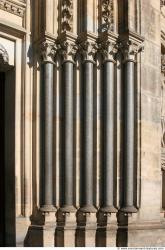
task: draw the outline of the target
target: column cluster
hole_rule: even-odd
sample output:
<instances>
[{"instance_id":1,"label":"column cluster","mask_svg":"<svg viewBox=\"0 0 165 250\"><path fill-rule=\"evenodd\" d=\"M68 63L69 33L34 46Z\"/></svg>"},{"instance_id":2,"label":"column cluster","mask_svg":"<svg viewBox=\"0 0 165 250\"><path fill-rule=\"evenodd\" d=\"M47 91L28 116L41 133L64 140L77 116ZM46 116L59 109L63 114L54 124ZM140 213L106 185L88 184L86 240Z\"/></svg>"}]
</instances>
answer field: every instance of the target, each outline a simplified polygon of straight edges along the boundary
<instances>
[{"instance_id":1,"label":"column cluster","mask_svg":"<svg viewBox=\"0 0 165 250\"><path fill-rule=\"evenodd\" d=\"M118 36L108 32L103 32L98 38L92 34L87 32L81 33L78 37L69 32L63 32L55 42L45 41L41 44L42 66L42 85L41 102L42 118L41 122L42 128L42 145L43 185L44 189L43 202L41 209L44 211L54 210L53 199L53 162L52 164L53 155L53 71L57 54L61 55L62 61L62 80L63 96L62 105L64 120L62 128L62 146L63 156L61 160L62 179L61 188L63 197L61 207L62 211L68 212L72 212L76 210L74 202L74 128L73 119L74 121L74 66L77 54L81 55L82 59L83 77L82 112L83 116L82 123L82 150L81 177L82 187L80 188L81 192L80 211L85 212L96 212L97 210L94 204L94 191L93 187L94 179L94 110L94 75L95 59L96 53L101 53L103 61L103 144L102 181L101 185L103 191L101 198L100 211L111 213L117 212L117 208L114 199L116 191L115 182L116 167L115 156L116 152L115 143L116 125L115 121L116 117L115 108L115 89L116 55L121 52L122 56L124 82L124 94L123 92L124 104L123 147L124 153L123 163L124 167L123 175L124 177L123 202L120 209L125 212L136 212L134 201L135 151L135 74L136 54L142 50L142 46L138 43L130 39L124 40L118 42Z\"/></svg>"},{"instance_id":2,"label":"column cluster","mask_svg":"<svg viewBox=\"0 0 165 250\"><path fill-rule=\"evenodd\" d=\"M142 49L143 40L140 35L129 30L128 12L129 8L129 1L119 1L109 0L75 1L71 0L51 1L58 4L57 16L56 22L52 21L58 28L48 29L51 22L51 15L48 19L48 13L54 5L45 0L44 2L47 7L46 17L48 21L46 27L43 18L43 26L42 41L40 41L41 71L41 103L40 107L41 117L40 125L41 129L41 156L41 189L40 193L42 197L38 211L43 216L52 215L45 220L50 227L50 220L54 217L57 243L60 247L61 234L65 247L69 238L68 246L74 245L79 246L95 246L96 240L96 231L100 231L100 235L105 231L107 241L110 228L116 233L120 217L137 212L136 151L137 119L136 115L137 91L137 59ZM111 242L109 245L116 245Z\"/></svg>"}]
</instances>

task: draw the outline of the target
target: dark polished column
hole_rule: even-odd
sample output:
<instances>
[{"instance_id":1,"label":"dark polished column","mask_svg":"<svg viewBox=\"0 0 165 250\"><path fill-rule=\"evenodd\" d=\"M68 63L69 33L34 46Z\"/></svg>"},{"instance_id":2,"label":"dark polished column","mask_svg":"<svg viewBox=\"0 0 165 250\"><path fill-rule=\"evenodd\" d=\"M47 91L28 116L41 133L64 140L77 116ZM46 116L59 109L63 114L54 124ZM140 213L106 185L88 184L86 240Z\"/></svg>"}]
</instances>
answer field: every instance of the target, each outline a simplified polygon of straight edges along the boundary
<instances>
[{"instance_id":1,"label":"dark polished column","mask_svg":"<svg viewBox=\"0 0 165 250\"><path fill-rule=\"evenodd\" d=\"M116 165L115 158L115 136L116 132L115 123L115 63L116 63L114 59L117 52L116 45L116 41L111 41L108 37L102 40L101 47L101 52L103 56L104 62L104 66L103 70L104 75L103 80L103 100L104 116L103 125L104 123L103 130L103 170L102 168L103 173L103 177L102 186L103 194L100 211L110 213L117 212L114 202L115 190L115 169Z\"/></svg>"},{"instance_id":2,"label":"dark polished column","mask_svg":"<svg viewBox=\"0 0 165 250\"><path fill-rule=\"evenodd\" d=\"M103 205L101 209L102 211L107 212L115 212L117 211L115 207L114 206L114 181L115 159L115 102L114 104L115 100L114 72L114 62L110 61L106 61L104 64L104 144L103 148L104 152L103 175Z\"/></svg>"},{"instance_id":3,"label":"dark polished column","mask_svg":"<svg viewBox=\"0 0 165 250\"><path fill-rule=\"evenodd\" d=\"M135 207L134 206L134 174L135 168L134 164L135 164L134 160L135 154L135 140L134 142L135 136L135 101L134 90L135 92L134 85L135 84L134 77L135 77L134 72L134 61L129 61L127 60L124 65L125 69L124 72L125 76L124 78L125 82L124 89L124 207L121 209L128 212L135 212L137 211Z\"/></svg>"},{"instance_id":4,"label":"dark polished column","mask_svg":"<svg viewBox=\"0 0 165 250\"><path fill-rule=\"evenodd\" d=\"M83 139L84 143L83 144L84 154L83 185L84 186L83 195L82 200L83 198L83 210L95 210L93 206L93 63L88 61L85 61L83 66L84 70L84 100L84 128Z\"/></svg>"},{"instance_id":5,"label":"dark polished column","mask_svg":"<svg viewBox=\"0 0 165 250\"><path fill-rule=\"evenodd\" d=\"M42 147L41 154L42 152L41 158L42 158L41 162L42 166L42 173L43 195L43 199L42 203L41 210L47 212L56 210L53 204L53 161L52 163L53 157L52 151L53 147L53 73L54 63L52 59L54 56L54 49L53 45L46 42L42 44L42 53L43 59L42 68L41 91L41 143Z\"/></svg>"},{"instance_id":6,"label":"dark polished column","mask_svg":"<svg viewBox=\"0 0 165 250\"><path fill-rule=\"evenodd\" d=\"M64 184L63 182L64 188L64 199L63 210L67 210L71 211L75 209L73 205L74 204L73 195L74 182L73 177L73 63L71 62L65 62L63 65L63 83L65 94L64 106L65 112L64 110L65 115L64 122L64 133L65 137L64 148L64 159L65 157L64 164Z\"/></svg>"},{"instance_id":7,"label":"dark polished column","mask_svg":"<svg viewBox=\"0 0 165 250\"><path fill-rule=\"evenodd\" d=\"M65 212L73 212L77 209L74 206L74 172L73 149L73 88L74 80L73 76L74 64L74 58L76 53L77 47L75 43L75 40L73 40L69 37L64 35L64 37L61 37L60 43L61 49L61 53L63 58L62 73L62 82L64 90L64 118L63 135L64 141L63 139L64 151L64 165L62 166L63 184L62 182L63 188L62 187L63 192L63 196L62 207L59 209Z\"/></svg>"},{"instance_id":8,"label":"dark polished column","mask_svg":"<svg viewBox=\"0 0 165 250\"><path fill-rule=\"evenodd\" d=\"M124 159L123 163L124 167L124 171L123 175L124 179L123 181L124 187L124 196L123 205L121 211L132 213L137 212L134 202L134 195L136 191L135 188L135 117L135 83L136 85L135 76L135 62L136 64L135 57L139 50L137 45L133 44L134 43L130 41L128 41L123 43L124 67L124 122L123 149Z\"/></svg>"},{"instance_id":9,"label":"dark polished column","mask_svg":"<svg viewBox=\"0 0 165 250\"><path fill-rule=\"evenodd\" d=\"M96 208L94 206L94 196L93 192L94 192L93 184L94 184L93 180L94 176L93 165L93 156L94 158L93 151L93 108L94 110L93 101L93 87L94 83L93 81L94 77L93 76L94 72L93 70L95 61L93 60L95 51L94 46L96 45L90 41L86 41L82 44L83 56L83 110L84 114L83 129L83 150L83 160L81 172L82 176L81 197L82 197L80 211L85 212L96 212Z\"/></svg>"}]
</instances>

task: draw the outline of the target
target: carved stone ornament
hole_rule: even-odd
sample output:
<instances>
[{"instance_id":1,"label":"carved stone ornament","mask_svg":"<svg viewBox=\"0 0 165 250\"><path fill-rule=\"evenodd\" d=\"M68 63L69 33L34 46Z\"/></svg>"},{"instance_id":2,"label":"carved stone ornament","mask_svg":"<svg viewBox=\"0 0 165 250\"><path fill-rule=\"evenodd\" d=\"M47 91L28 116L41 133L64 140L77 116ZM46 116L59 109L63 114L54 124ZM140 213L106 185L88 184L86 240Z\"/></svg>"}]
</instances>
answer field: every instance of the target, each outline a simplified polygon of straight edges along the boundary
<instances>
[{"instance_id":1,"label":"carved stone ornament","mask_svg":"<svg viewBox=\"0 0 165 250\"><path fill-rule=\"evenodd\" d=\"M165 6L165 0L160 0L160 7L161 7Z\"/></svg>"},{"instance_id":2,"label":"carved stone ornament","mask_svg":"<svg viewBox=\"0 0 165 250\"><path fill-rule=\"evenodd\" d=\"M75 42L68 40L64 40L66 41L62 41L58 46L59 50L63 57L63 61L65 62L66 61L70 61L74 63L75 54L76 54L78 47L75 43Z\"/></svg>"},{"instance_id":3,"label":"carved stone ornament","mask_svg":"<svg viewBox=\"0 0 165 250\"><path fill-rule=\"evenodd\" d=\"M4 45L0 44L0 64L5 65L3 64L8 64L9 62L9 58L8 54L6 50L3 46Z\"/></svg>"},{"instance_id":4,"label":"carved stone ornament","mask_svg":"<svg viewBox=\"0 0 165 250\"><path fill-rule=\"evenodd\" d=\"M62 32L67 31L71 31L69 32L73 31L73 0L62 0L62 21L61 28Z\"/></svg>"},{"instance_id":5,"label":"carved stone ornament","mask_svg":"<svg viewBox=\"0 0 165 250\"><path fill-rule=\"evenodd\" d=\"M113 4L113 0L101 0L101 25L100 30L103 31L114 31L114 13Z\"/></svg>"},{"instance_id":6,"label":"carved stone ornament","mask_svg":"<svg viewBox=\"0 0 165 250\"><path fill-rule=\"evenodd\" d=\"M162 54L161 57L161 71L164 75L165 73L165 54Z\"/></svg>"},{"instance_id":7,"label":"carved stone ornament","mask_svg":"<svg viewBox=\"0 0 165 250\"><path fill-rule=\"evenodd\" d=\"M103 42L98 44L100 53L101 53L104 59L104 61L110 61L115 62L115 56L118 50L117 47L116 43L108 40L107 41L103 41Z\"/></svg>"},{"instance_id":8,"label":"carved stone ornament","mask_svg":"<svg viewBox=\"0 0 165 250\"><path fill-rule=\"evenodd\" d=\"M94 63L95 63L94 60L95 55L97 51L98 47L96 43L97 42L92 41L87 39L88 40L83 41L79 43L79 50L83 57L83 61L90 61Z\"/></svg>"},{"instance_id":9,"label":"carved stone ornament","mask_svg":"<svg viewBox=\"0 0 165 250\"><path fill-rule=\"evenodd\" d=\"M53 43L52 43L45 41L41 44L40 51L41 49L41 55L43 62L47 62L54 63L54 58L56 54L57 50L57 46Z\"/></svg>"},{"instance_id":10,"label":"carved stone ornament","mask_svg":"<svg viewBox=\"0 0 165 250\"><path fill-rule=\"evenodd\" d=\"M18 16L23 17L25 12L25 8L15 3L12 2L14 1L6 0L0 0L0 9L4 10Z\"/></svg>"},{"instance_id":11,"label":"carved stone ornament","mask_svg":"<svg viewBox=\"0 0 165 250\"><path fill-rule=\"evenodd\" d=\"M136 58L136 55L140 52L144 50L144 46L143 43L139 44L136 43L130 40L126 40L128 41L124 41L120 43L119 47L122 53L124 58L124 62L128 61L132 61L134 62Z\"/></svg>"}]
</instances>

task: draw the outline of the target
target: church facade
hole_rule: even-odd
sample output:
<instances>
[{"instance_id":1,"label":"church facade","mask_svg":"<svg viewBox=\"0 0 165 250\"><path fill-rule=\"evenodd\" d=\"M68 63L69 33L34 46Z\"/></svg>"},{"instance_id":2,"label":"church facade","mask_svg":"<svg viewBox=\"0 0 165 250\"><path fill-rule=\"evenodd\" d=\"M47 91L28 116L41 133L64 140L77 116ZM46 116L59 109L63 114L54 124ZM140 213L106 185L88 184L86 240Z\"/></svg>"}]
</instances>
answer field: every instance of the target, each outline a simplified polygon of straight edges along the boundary
<instances>
[{"instance_id":1,"label":"church facade","mask_svg":"<svg viewBox=\"0 0 165 250\"><path fill-rule=\"evenodd\" d=\"M0 201L1 205L0 224L0 246L63 246L76 247L91 246L132 247L165 246L165 79L165 0L19 0L0 0L0 70L1 148Z\"/></svg>"}]
</instances>

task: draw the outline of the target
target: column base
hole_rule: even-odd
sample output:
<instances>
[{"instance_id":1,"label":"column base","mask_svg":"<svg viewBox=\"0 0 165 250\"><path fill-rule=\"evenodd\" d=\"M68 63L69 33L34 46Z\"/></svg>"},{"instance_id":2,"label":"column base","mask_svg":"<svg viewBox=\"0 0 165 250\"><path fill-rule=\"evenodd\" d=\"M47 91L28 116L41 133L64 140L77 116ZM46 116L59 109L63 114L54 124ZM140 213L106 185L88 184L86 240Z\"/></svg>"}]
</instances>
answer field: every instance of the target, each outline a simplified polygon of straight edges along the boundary
<instances>
[{"instance_id":1,"label":"column base","mask_svg":"<svg viewBox=\"0 0 165 250\"><path fill-rule=\"evenodd\" d=\"M87 205L82 207L78 210L81 212L86 213L96 213L97 211L97 209L92 205Z\"/></svg>"},{"instance_id":2,"label":"column base","mask_svg":"<svg viewBox=\"0 0 165 250\"><path fill-rule=\"evenodd\" d=\"M99 208L101 209L98 211L105 213L103 212L108 213L116 213L119 211L113 206L104 206Z\"/></svg>"},{"instance_id":3,"label":"column base","mask_svg":"<svg viewBox=\"0 0 165 250\"><path fill-rule=\"evenodd\" d=\"M27 247L54 247L55 245L55 238L56 218L56 213L51 211L51 212L47 210L48 211L41 211L41 209L39 209L34 211L32 216L30 217L31 221L31 225L29 226L28 231L25 238L24 242L24 246Z\"/></svg>"},{"instance_id":4,"label":"column base","mask_svg":"<svg viewBox=\"0 0 165 250\"><path fill-rule=\"evenodd\" d=\"M96 246L99 247L116 247L116 243L117 225L117 218L116 213L106 213L99 210L97 218L97 226L98 224L96 235Z\"/></svg>"},{"instance_id":5,"label":"column base","mask_svg":"<svg viewBox=\"0 0 165 250\"><path fill-rule=\"evenodd\" d=\"M66 205L62 206L59 210L65 213L65 212L68 213L66 212L71 213L72 212L73 213L77 211L77 209L73 206L71 205L67 206L69 205Z\"/></svg>"},{"instance_id":6,"label":"column base","mask_svg":"<svg viewBox=\"0 0 165 250\"><path fill-rule=\"evenodd\" d=\"M121 212L130 213L137 213L138 210L137 209L135 206L125 206L120 209Z\"/></svg>"},{"instance_id":7,"label":"column base","mask_svg":"<svg viewBox=\"0 0 165 250\"><path fill-rule=\"evenodd\" d=\"M89 207L84 207L80 209L79 210L77 214L77 223L76 242L76 246L79 247L95 247L96 245L96 236L97 222L96 213L97 209L93 207L90 207L90 211L93 211L91 212L89 212ZM94 210L96 212L93 212Z\"/></svg>"},{"instance_id":8,"label":"column base","mask_svg":"<svg viewBox=\"0 0 165 250\"><path fill-rule=\"evenodd\" d=\"M55 207L52 205L44 205L40 207L40 211L45 212L53 212L57 211L56 207Z\"/></svg>"},{"instance_id":9,"label":"column base","mask_svg":"<svg viewBox=\"0 0 165 250\"><path fill-rule=\"evenodd\" d=\"M58 247L75 247L75 243L76 239L75 239L77 223L76 222L76 211L75 207L71 206L67 207L66 206L64 207L59 209L57 213L57 220L56 237L55 246ZM64 210L65 207L65 212Z\"/></svg>"}]
</instances>

